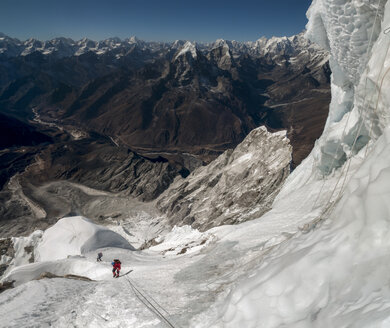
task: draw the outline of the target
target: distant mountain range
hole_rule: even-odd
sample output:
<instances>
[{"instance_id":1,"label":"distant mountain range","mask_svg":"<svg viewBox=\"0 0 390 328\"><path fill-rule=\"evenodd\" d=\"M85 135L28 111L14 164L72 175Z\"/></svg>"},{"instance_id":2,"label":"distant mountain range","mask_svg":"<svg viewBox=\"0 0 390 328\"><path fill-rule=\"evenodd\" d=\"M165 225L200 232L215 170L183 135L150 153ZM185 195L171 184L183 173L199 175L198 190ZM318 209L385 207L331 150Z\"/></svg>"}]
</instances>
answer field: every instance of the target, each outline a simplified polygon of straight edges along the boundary
<instances>
[{"instance_id":1,"label":"distant mountain range","mask_svg":"<svg viewBox=\"0 0 390 328\"><path fill-rule=\"evenodd\" d=\"M117 37L110 38L100 41L94 41L86 38L76 41L69 38L60 37L45 41L38 40L33 38L23 41L0 33L0 54L10 57L21 56L26 56L36 52L46 55L54 55L60 58L64 57L77 56L90 52L101 55L111 52L118 58L125 56L136 46L141 50L158 51L182 50L192 46L195 49L206 52L219 47L227 47L235 56L247 53L253 56L264 56L268 53L281 54L289 56L293 56L299 54L299 48L304 47L318 48L307 40L303 38L303 33L290 37L273 37L269 39L263 37L255 41L244 42L230 41L219 39L214 42L208 43L199 43L181 40L177 40L173 42L157 42L140 40L135 36L122 40Z\"/></svg>"},{"instance_id":2,"label":"distant mountain range","mask_svg":"<svg viewBox=\"0 0 390 328\"><path fill-rule=\"evenodd\" d=\"M329 77L328 54L304 38L302 34L290 37L262 38L254 42L241 42L220 40L207 44L198 44L187 41L176 41L172 43L142 41L134 37L124 40L113 38L102 41L83 39L79 41L64 38L42 41L32 39L22 41L0 34L0 110L22 119L33 119L32 107L46 121L75 126L87 132L94 131L112 138L118 143L142 154L165 157L183 163L183 152L197 156L195 162L184 164L190 169L202 162L208 162L223 151L236 145L254 128L264 124L272 129L287 129L293 145L293 166L299 163L309 152L316 137L320 135L322 126L327 114L329 98Z\"/></svg>"}]
</instances>

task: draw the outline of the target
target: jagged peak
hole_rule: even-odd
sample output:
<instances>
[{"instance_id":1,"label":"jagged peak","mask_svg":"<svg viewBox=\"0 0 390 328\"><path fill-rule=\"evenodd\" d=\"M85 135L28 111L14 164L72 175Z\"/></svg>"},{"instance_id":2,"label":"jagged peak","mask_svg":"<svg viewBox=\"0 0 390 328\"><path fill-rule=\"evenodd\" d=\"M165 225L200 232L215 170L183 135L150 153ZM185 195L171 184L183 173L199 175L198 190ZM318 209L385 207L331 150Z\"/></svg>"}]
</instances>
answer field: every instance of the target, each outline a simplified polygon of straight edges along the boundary
<instances>
[{"instance_id":1,"label":"jagged peak","mask_svg":"<svg viewBox=\"0 0 390 328\"><path fill-rule=\"evenodd\" d=\"M112 37L105 39L105 41L116 42L122 42L121 38L114 36L116 37ZM134 38L138 40L135 36Z\"/></svg>"},{"instance_id":2,"label":"jagged peak","mask_svg":"<svg viewBox=\"0 0 390 328\"><path fill-rule=\"evenodd\" d=\"M232 47L232 43L233 42L222 39L217 39L213 44L213 48L223 47L224 48L230 49Z\"/></svg>"},{"instance_id":3,"label":"jagged peak","mask_svg":"<svg viewBox=\"0 0 390 328\"><path fill-rule=\"evenodd\" d=\"M174 49L178 49L182 47L185 43L187 41L181 40L175 40L172 44L171 48L172 47Z\"/></svg>"},{"instance_id":4,"label":"jagged peak","mask_svg":"<svg viewBox=\"0 0 390 328\"><path fill-rule=\"evenodd\" d=\"M55 38L50 40L49 42L53 44L64 43L69 44L73 44L71 45L75 44L75 41L73 39L64 37L57 37Z\"/></svg>"},{"instance_id":5,"label":"jagged peak","mask_svg":"<svg viewBox=\"0 0 390 328\"><path fill-rule=\"evenodd\" d=\"M23 43L29 48L34 47L41 47L43 46L43 42L37 39L33 38L30 38L28 39Z\"/></svg>"},{"instance_id":6,"label":"jagged peak","mask_svg":"<svg viewBox=\"0 0 390 328\"><path fill-rule=\"evenodd\" d=\"M5 34L0 32L0 40L2 41L4 40L8 42L12 42L17 44L18 45L22 42L19 39L15 38L13 38Z\"/></svg>"},{"instance_id":7,"label":"jagged peak","mask_svg":"<svg viewBox=\"0 0 390 328\"><path fill-rule=\"evenodd\" d=\"M197 47L195 42L187 41L186 42L178 53L175 57L175 60L179 57L186 54L186 53L190 53L192 57L192 58L196 59L198 55L197 53L198 51Z\"/></svg>"},{"instance_id":8,"label":"jagged peak","mask_svg":"<svg viewBox=\"0 0 390 328\"><path fill-rule=\"evenodd\" d=\"M131 44L138 43L140 41L136 36L132 36L125 41L128 41L126 42Z\"/></svg>"},{"instance_id":9,"label":"jagged peak","mask_svg":"<svg viewBox=\"0 0 390 328\"><path fill-rule=\"evenodd\" d=\"M28 43L37 42L37 41L41 42L41 41L35 38L31 38L33 37L29 38L24 42Z\"/></svg>"}]
</instances>

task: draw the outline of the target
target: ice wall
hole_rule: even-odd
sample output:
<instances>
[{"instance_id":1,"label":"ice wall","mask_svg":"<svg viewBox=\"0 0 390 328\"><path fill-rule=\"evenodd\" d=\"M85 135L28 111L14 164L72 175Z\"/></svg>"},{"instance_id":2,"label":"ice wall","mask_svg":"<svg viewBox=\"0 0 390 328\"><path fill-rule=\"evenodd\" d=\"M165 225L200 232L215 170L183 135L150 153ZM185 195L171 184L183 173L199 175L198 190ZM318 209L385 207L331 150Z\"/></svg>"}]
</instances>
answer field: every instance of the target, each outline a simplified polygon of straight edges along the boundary
<instances>
[{"instance_id":1,"label":"ice wall","mask_svg":"<svg viewBox=\"0 0 390 328\"><path fill-rule=\"evenodd\" d=\"M314 0L307 13L308 21L306 37L318 43L329 51L331 55L330 64L332 72L331 84L332 98L328 119L322 136L317 143L312 155L314 156L321 173L327 175L335 168L340 167L348 158L359 150L368 142L371 128L371 123L362 124L362 112L366 112L368 99L367 94L372 94L372 88L376 88L363 74L372 53L372 46L382 31L382 24L385 0L366 1L362 0L339 1L331 0ZM376 62L375 66L382 65Z\"/></svg>"},{"instance_id":2,"label":"ice wall","mask_svg":"<svg viewBox=\"0 0 390 328\"><path fill-rule=\"evenodd\" d=\"M309 11L308 35L330 50L332 57L332 102L325 132L316 145L311 156L319 169L325 173L337 166L348 167L349 161L361 163L353 166L352 177L347 184L340 200L325 222L309 233L298 233L290 240L272 251L257 268L238 284L227 300L217 327L390 327L390 289L389 285L390 259L390 91L390 37L386 33L390 25L390 1L315 0ZM294 181L295 172L287 183L291 192ZM334 161L332 155L339 147L340 151ZM310 178L296 184L310 183ZM306 165L296 170L301 174ZM354 143L358 146L351 152Z\"/></svg>"}]
</instances>

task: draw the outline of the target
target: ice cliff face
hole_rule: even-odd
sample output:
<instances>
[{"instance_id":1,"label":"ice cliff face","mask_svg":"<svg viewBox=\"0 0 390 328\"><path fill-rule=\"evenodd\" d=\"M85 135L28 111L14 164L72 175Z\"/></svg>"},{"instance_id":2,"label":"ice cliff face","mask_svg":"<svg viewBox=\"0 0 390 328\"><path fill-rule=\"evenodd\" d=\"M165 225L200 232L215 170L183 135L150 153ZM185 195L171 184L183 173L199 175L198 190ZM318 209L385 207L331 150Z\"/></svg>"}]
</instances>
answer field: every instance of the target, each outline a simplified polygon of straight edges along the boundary
<instances>
[{"instance_id":1,"label":"ice cliff face","mask_svg":"<svg viewBox=\"0 0 390 328\"><path fill-rule=\"evenodd\" d=\"M389 121L390 107L388 90L390 86L390 38L387 32L390 25L390 3L385 1L368 2L357 0L315 0L309 10L308 35L328 48L331 52L332 84L332 101L325 131L309 158L289 177L280 195L291 197L291 192L306 194L308 201L316 195L310 187L319 181L319 173L326 174L335 169L334 174L327 175L320 193L329 195L317 205L330 210L317 212L318 217L325 221L321 224L313 225L310 234L298 233L275 249L252 271L238 283L221 310L222 315L216 327L388 327L390 323L390 296L388 285L390 246L390 128ZM346 177L345 189L338 187L336 183ZM275 218L282 215L276 204L273 211ZM334 203L329 202L335 189L340 198L333 198Z\"/></svg>"},{"instance_id":2,"label":"ice cliff face","mask_svg":"<svg viewBox=\"0 0 390 328\"><path fill-rule=\"evenodd\" d=\"M291 147L284 131L272 134L268 132L264 126L253 130L234 150L228 150L208 165L197 169L186 178L177 180L170 187L158 200L157 205L169 218L170 225L176 225L189 224L198 229L203 230L220 225L238 223L260 216L270 209L271 204L289 173L289 166L291 159Z\"/></svg>"},{"instance_id":3,"label":"ice cliff face","mask_svg":"<svg viewBox=\"0 0 390 328\"><path fill-rule=\"evenodd\" d=\"M353 155L365 145L375 132L377 137L377 122L368 121L362 122L368 112L373 112L380 87L377 78L378 72L373 71L372 65L366 65L372 53L376 55L371 59L379 70L382 66L386 48L383 32L371 53L373 43L380 35L384 10L384 1L349 1L315 0L308 11L307 37L316 42L329 51L331 55L330 64L333 73L331 82L332 99L329 111L329 115L323 135L319 141L315 156L319 168L323 174L329 174L333 168L340 167L349 156ZM375 114L370 114L375 121ZM366 73L362 75L367 66Z\"/></svg>"}]
</instances>

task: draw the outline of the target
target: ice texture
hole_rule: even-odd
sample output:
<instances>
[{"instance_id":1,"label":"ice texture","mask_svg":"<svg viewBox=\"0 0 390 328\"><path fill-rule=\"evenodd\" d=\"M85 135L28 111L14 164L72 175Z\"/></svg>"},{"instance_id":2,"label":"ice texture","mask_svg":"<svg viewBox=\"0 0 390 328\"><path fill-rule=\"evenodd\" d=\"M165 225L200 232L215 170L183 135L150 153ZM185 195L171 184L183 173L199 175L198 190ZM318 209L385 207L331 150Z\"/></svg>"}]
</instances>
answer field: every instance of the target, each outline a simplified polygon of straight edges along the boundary
<instances>
[{"instance_id":1,"label":"ice texture","mask_svg":"<svg viewBox=\"0 0 390 328\"><path fill-rule=\"evenodd\" d=\"M317 166L323 174L327 175L335 168L341 167L350 156L354 154L368 142L370 128L361 123L362 112L366 110L366 94L372 94L373 83L367 83L366 78L362 75L372 54L372 46L380 34L384 12L385 1L368 1L354 0L350 1L314 0L307 13L308 21L306 36L313 41L318 43L331 53L330 64L332 72L331 83L332 98L329 110L329 114L323 134L319 140L313 154L317 162ZM381 63L375 63L376 67L382 66L383 57L374 56L376 61L382 59ZM353 143L357 144L353 148L355 152L351 152Z\"/></svg>"}]
</instances>

